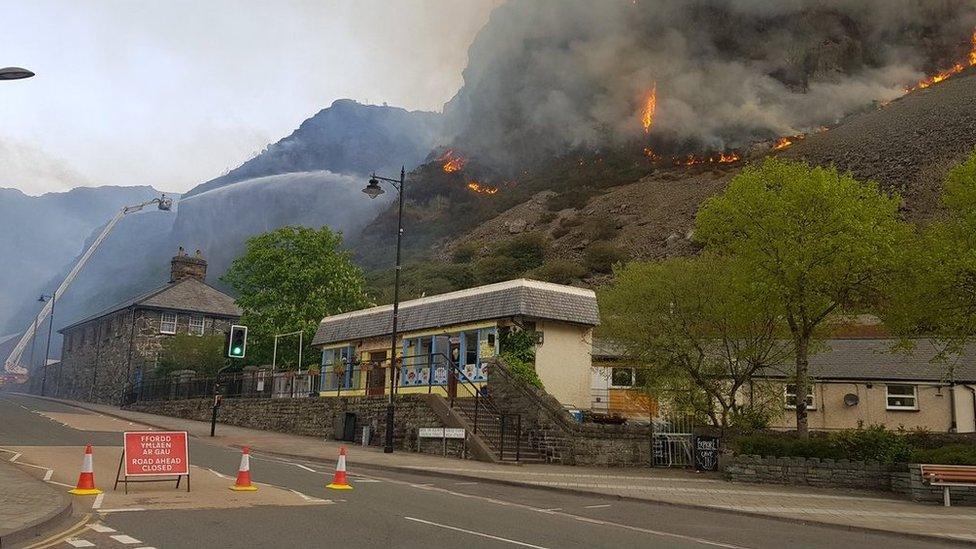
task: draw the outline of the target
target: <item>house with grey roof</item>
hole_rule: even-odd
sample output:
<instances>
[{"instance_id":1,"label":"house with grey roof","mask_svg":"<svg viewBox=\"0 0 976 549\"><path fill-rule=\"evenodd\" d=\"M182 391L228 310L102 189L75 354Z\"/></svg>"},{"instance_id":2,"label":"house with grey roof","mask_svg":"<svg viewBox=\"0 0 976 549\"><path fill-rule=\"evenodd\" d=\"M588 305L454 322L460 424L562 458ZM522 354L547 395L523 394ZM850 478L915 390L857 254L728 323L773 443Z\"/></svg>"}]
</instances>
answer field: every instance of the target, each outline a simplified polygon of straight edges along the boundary
<instances>
[{"instance_id":1,"label":"house with grey roof","mask_svg":"<svg viewBox=\"0 0 976 549\"><path fill-rule=\"evenodd\" d=\"M312 344L323 350L321 396L388 394L393 376L397 393L430 392L449 397L458 396L458 384L478 386L485 383L489 374L487 363L501 352L501 338L511 331L530 330L535 336L535 369L547 391L567 407L586 408L589 402L590 356L593 328L600 322L596 298L592 290L525 279L519 279L402 302L399 308L396 370L392 377L389 372L392 326L392 306L381 306L325 317L319 326Z\"/></svg>"},{"instance_id":2,"label":"house with grey roof","mask_svg":"<svg viewBox=\"0 0 976 549\"><path fill-rule=\"evenodd\" d=\"M976 433L976 348L970 348L960 355L944 356L930 340L919 339L911 350L896 350L896 340L883 337L839 337L824 341L809 359L810 388L806 396L809 427L816 430L833 430L855 428L859 426L883 425L890 429L923 429L935 432ZM640 364L627 359L624 346L612 341L599 340L594 343L593 411L628 418L647 418L649 409L657 411L657 403L649 401L646 392L639 390L647 376ZM775 428L790 429L795 427L796 386L792 381L792 363L765 369L742 394L742 401L759 403L781 412L775 415L770 425Z\"/></svg>"},{"instance_id":3,"label":"house with grey roof","mask_svg":"<svg viewBox=\"0 0 976 549\"><path fill-rule=\"evenodd\" d=\"M61 361L47 376L46 394L82 400L117 403L124 392L136 386L155 368L163 342L177 334L186 334L198 336L225 334L242 313L233 298L206 283L207 263L198 250L192 257L181 248L171 262L170 280L165 284L145 293L130 298L62 328L59 332L63 335Z\"/></svg>"},{"instance_id":4,"label":"house with grey roof","mask_svg":"<svg viewBox=\"0 0 976 549\"><path fill-rule=\"evenodd\" d=\"M828 339L809 360L810 390L806 396L810 429L830 430L882 424L890 429L921 429L937 432L976 432L976 349L969 349L961 355L940 357L940 349L927 340L918 340L911 351L894 351L896 341L891 339ZM773 427L794 428L796 395L795 385L789 382L790 370L785 369L768 369L761 378L773 382L784 413L773 420Z\"/></svg>"}]
</instances>

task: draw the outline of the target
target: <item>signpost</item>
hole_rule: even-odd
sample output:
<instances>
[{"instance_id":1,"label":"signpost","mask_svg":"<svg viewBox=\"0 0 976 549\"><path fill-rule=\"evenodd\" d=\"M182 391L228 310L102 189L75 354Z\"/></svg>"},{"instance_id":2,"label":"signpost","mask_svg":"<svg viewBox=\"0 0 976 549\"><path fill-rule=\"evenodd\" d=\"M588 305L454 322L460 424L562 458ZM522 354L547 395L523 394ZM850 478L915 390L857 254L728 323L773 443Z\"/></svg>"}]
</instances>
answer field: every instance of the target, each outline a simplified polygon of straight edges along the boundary
<instances>
[{"instance_id":1,"label":"signpost","mask_svg":"<svg viewBox=\"0 0 976 549\"><path fill-rule=\"evenodd\" d=\"M466 432L464 428L418 428L418 439L429 438L441 439L443 447L443 454L447 456L447 439L457 439L466 440Z\"/></svg>"},{"instance_id":2,"label":"signpost","mask_svg":"<svg viewBox=\"0 0 976 549\"><path fill-rule=\"evenodd\" d=\"M718 437L698 435L695 439L695 468L699 471L714 471L718 469L719 441Z\"/></svg>"},{"instance_id":3,"label":"signpost","mask_svg":"<svg viewBox=\"0 0 976 549\"><path fill-rule=\"evenodd\" d=\"M142 431L138 432L124 432L123 437L123 451L121 455L114 490L120 482L124 484L126 494L129 482L169 482L175 477L177 489L183 476L187 478L186 489L190 491L187 432L183 431L177 432L155 431ZM168 478L143 478L131 479L128 477L170 477Z\"/></svg>"}]
</instances>

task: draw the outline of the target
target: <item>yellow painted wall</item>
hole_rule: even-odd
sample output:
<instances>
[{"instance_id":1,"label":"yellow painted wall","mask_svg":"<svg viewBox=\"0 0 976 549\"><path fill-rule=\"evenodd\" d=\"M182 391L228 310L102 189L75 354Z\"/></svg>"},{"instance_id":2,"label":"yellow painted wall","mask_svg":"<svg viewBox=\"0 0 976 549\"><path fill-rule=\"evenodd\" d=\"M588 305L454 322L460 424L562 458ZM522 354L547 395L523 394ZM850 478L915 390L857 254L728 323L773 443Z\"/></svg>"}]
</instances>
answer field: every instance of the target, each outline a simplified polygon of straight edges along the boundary
<instances>
[{"instance_id":1,"label":"yellow painted wall","mask_svg":"<svg viewBox=\"0 0 976 549\"><path fill-rule=\"evenodd\" d=\"M563 404L584 409L590 409L590 388L592 340L592 329L564 323L548 321L538 321L535 328L543 333L543 344L536 347L536 370L547 392Z\"/></svg>"},{"instance_id":2,"label":"yellow painted wall","mask_svg":"<svg viewBox=\"0 0 976 549\"><path fill-rule=\"evenodd\" d=\"M865 426L883 425L892 430L900 428L911 429L920 428L938 432L948 432L951 420L950 403L950 386L916 384L918 411L886 410L886 383L869 383L847 383L815 383L813 391L816 409L808 411L809 428L819 430L858 428L859 423ZM958 432L974 432L972 395L964 386L955 387ZM784 407L783 414L771 423L772 428L795 428L795 411ZM856 406L845 406L844 396L849 393L858 395L859 401Z\"/></svg>"}]
</instances>

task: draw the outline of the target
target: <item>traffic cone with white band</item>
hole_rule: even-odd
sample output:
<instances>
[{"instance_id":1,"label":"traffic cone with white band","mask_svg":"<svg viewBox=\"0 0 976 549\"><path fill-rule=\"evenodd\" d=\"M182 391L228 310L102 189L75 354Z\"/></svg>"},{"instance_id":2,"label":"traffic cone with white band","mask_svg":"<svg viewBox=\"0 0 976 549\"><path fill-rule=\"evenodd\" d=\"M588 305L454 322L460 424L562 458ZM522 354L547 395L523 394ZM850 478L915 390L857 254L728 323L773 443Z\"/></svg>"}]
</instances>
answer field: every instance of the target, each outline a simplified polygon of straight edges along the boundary
<instances>
[{"instance_id":1,"label":"traffic cone with white band","mask_svg":"<svg viewBox=\"0 0 976 549\"><path fill-rule=\"evenodd\" d=\"M328 484L326 488L338 490L353 490L352 486L348 484L346 469L346 450L345 446L341 446L337 463L336 473L335 474L332 483Z\"/></svg>"},{"instance_id":2,"label":"traffic cone with white band","mask_svg":"<svg viewBox=\"0 0 976 549\"><path fill-rule=\"evenodd\" d=\"M94 484L92 450L92 445L88 444L85 449L82 470L79 476L76 487L68 492L77 495L96 495L103 492L96 488Z\"/></svg>"},{"instance_id":3,"label":"traffic cone with white band","mask_svg":"<svg viewBox=\"0 0 976 549\"><path fill-rule=\"evenodd\" d=\"M242 448L242 455L238 473L235 484L229 488L236 491L256 491L258 488L251 483L249 468L249 447L246 446Z\"/></svg>"}]
</instances>

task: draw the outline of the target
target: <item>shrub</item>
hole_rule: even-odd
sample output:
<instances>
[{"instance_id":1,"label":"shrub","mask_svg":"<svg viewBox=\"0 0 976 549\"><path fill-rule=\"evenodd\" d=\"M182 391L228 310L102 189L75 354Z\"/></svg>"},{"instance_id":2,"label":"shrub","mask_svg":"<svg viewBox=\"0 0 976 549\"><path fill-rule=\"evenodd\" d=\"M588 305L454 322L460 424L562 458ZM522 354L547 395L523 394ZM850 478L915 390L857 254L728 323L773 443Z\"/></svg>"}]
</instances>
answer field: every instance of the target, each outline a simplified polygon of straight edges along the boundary
<instances>
[{"instance_id":1,"label":"shrub","mask_svg":"<svg viewBox=\"0 0 976 549\"><path fill-rule=\"evenodd\" d=\"M873 426L866 428L852 429L812 436L808 439L801 439L791 434L780 434L762 433L738 437L731 443L737 453L779 457L801 457L827 459L845 459L855 461L877 461L883 463L913 462L954 463L967 464L969 459L976 465L976 448L969 445L957 444L928 449L914 447L911 436L904 433L886 430L884 426Z\"/></svg>"},{"instance_id":2,"label":"shrub","mask_svg":"<svg viewBox=\"0 0 976 549\"><path fill-rule=\"evenodd\" d=\"M931 464L962 465L972 465L976 466L976 446L969 444L951 444L936 448L925 448L915 449L911 452L909 461L914 463Z\"/></svg>"},{"instance_id":3,"label":"shrub","mask_svg":"<svg viewBox=\"0 0 976 549\"><path fill-rule=\"evenodd\" d=\"M502 332L500 338L500 354L517 381L543 389L543 385L534 367L535 359L535 347L537 339L537 332L528 330L522 330L516 331L508 330Z\"/></svg>"},{"instance_id":4,"label":"shrub","mask_svg":"<svg viewBox=\"0 0 976 549\"><path fill-rule=\"evenodd\" d=\"M528 276L532 278L548 282L563 284L569 284L583 277L586 273L586 269L576 262L564 259L554 259L531 271Z\"/></svg>"},{"instance_id":5,"label":"shrub","mask_svg":"<svg viewBox=\"0 0 976 549\"><path fill-rule=\"evenodd\" d=\"M556 216L556 213L551 211L547 211L542 213L539 217L538 222L540 224L548 224L555 220Z\"/></svg>"},{"instance_id":6,"label":"shrub","mask_svg":"<svg viewBox=\"0 0 976 549\"><path fill-rule=\"evenodd\" d=\"M500 257L506 257L514 259L518 265L520 273L543 265L547 246L545 235L535 232L517 236L499 245L493 255Z\"/></svg>"},{"instance_id":7,"label":"shrub","mask_svg":"<svg viewBox=\"0 0 976 549\"><path fill-rule=\"evenodd\" d=\"M454 251L452 255L452 261L455 263L467 263L472 261L478 254L480 246L477 242L469 241L458 246Z\"/></svg>"},{"instance_id":8,"label":"shrub","mask_svg":"<svg viewBox=\"0 0 976 549\"><path fill-rule=\"evenodd\" d=\"M598 194L597 190L588 186L580 187L568 187L562 192L549 198L547 202L547 208L551 211L558 211L571 208L578 209L586 205L590 198Z\"/></svg>"},{"instance_id":9,"label":"shrub","mask_svg":"<svg viewBox=\"0 0 976 549\"><path fill-rule=\"evenodd\" d=\"M490 283L499 282L516 278L523 272L518 261L512 257L502 256L491 256L479 260L474 267L475 274L479 282L484 283Z\"/></svg>"},{"instance_id":10,"label":"shrub","mask_svg":"<svg viewBox=\"0 0 976 549\"><path fill-rule=\"evenodd\" d=\"M624 251L616 247L612 243L605 241L597 241L592 243L586 248L583 261L584 265L590 272L601 273L612 273L613 265L626 259L628 255Z\"/></svg>"},{"instance_id":11,"label":"shrub","mask_svg":"<svg viewBox=\"0 0 976 549\"><path fill-rule=\"evenodd\" d=\"M603 240L611 240L619 233L615 219L600 216L591 218L584 223L582 229L582 233L587 239L592 241Z\"/></svg>"}]
</instances>

